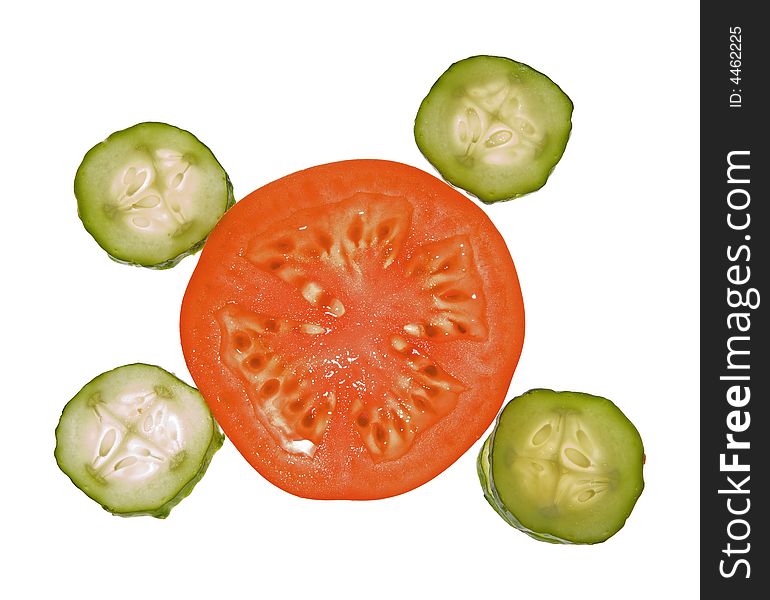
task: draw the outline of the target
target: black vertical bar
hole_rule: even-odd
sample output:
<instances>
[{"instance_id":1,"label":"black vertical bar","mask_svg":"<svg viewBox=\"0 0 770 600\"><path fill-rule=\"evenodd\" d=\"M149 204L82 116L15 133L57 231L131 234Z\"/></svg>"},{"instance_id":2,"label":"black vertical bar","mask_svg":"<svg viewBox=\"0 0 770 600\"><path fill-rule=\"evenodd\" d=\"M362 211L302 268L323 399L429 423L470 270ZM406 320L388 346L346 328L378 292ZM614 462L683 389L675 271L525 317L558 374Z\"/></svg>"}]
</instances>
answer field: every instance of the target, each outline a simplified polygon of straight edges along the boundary
<instances>
[{"instance_id":1,"label":"black vertical bar","mask_svg":"<svg viewBox=\"0 0 770 600\"><path fill-rule=\"evenodd\" d=\"M701 597L740 599L770 599L770 540L768 536L768 441L770 437L768 377L770 370L767 315L770 303L768 239L770 235L768 216L768 115L769 107L767 66L770 33L760 12L763 2L701 2L701 173L700 177L701 313L700 403L701 419L701 542L700 547ZM664 535L676 537L675 531Z\"/></svg>"}]
</instances>

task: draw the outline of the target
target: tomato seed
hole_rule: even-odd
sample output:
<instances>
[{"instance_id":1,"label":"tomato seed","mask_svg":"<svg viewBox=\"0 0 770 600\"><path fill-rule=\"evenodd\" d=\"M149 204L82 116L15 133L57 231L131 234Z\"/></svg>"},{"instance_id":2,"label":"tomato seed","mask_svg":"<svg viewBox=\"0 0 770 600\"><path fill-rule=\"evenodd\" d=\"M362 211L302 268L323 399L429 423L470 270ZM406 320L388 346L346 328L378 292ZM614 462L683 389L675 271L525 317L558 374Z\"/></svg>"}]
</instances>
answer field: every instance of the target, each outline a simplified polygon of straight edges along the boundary
<instances>
[{"instance_id":1,"label":"tomato seed","mask_svg":"<svg viewBox=\"0 0 770 600\"><path fill-rule=\"evenodd\" d=\"M233 342L236 350L241 351L247 350L251 345L251 341L248 335L244 332L237 332L233 337Z\"/></svg>"},{"instance_id":2,"label":"tomato seed","mask_svg":"<svg viewBox=\"0 0 770 600\"><path fill-rule=\"evenodd\" d=\"M260 370L263 368L265 360L263 355L259 354L256 354L251 356L247 359L246 363L251 369L256 370Z\"/></svg>"},{"instance_id":3,"label":"tomato seed","mask_svg":"<svg viewBox=\"0 0 770 600\"><path fill-rule=\"evenodd\" d=\"M291 252L295 247L293 241L287 238L284 238L275 243L274 247L278 250L285 253Z\"/></svg>"},{"instance_id":4,"label":"tomato seed","mask_svg":"<svg viewBox=\"0 0 770 600\"><path fill-rule=\"evenodd\" d=\"M434 377L438 375L438 368L434 365L428 365L421 370L427 375L431 377Z\"/></svg>"},{"instance_id":5,"label":"tomato seed","mask_svg":"<svg viewBox=\"0 0 770 600\"><path fill-rule=\"evenodd\" d=\"M405 432L407 425L403 418L399 415L394 413L392 416L392 421L394 425L396 430L400 432Z\"/></svg>"},{"instance_id":6,"label":"tomato seed","mask_svg":"<svg viewBox=\"0 0 770 600\"><path fill-rule=\"evenodd\" d=\"M289 410L295 413L299 412L304 408L306 403L304 396L293 401L289 405Z\"/></svg>"},{"instance_id":7,"label":"tomato seed","mask_svg":"<svg viewBox=\"0 0 770 600\"><path fill-rule=\"evenodd\" d=\"M322 247L324 251L328 253L331 249L333 243L332 238L328 235L324 233L319 233L317 236L317 243Z\"/></svg>"},{"instance_id":8,"label":"tomato seed","mask_svg":"<svg viewBox=\"0 0 770 600\"><path fill-rule=\"evenodd\" d=\"M379 446L383 446L387 445L387 433L384 427L379 423L375 423L373 426L373 432L375 439Z\"/></svg>"},{"instance_id":9,"label":"tomato seed","mask_svg":"<svg viewBox=\"0 0 770 600\"><path fill-rule=\"evenodd\" d=\"M445 301L454 303L468 300L470 297L467 293L460 290L456 290L452 289L445 292L440 295L441 299L445 300Z\"/></svg>"},{"instance_id":10,"label":"tomato seed","mask_svg":"<svg viewBox=\"0 0 770 600\"><path fill-rule=\"evenodd\" d=\"M363 232L363 229L360 217L348 228L347 236L353 243L357 245L361 240Z\"/></svg>"},{"instance_id":11,"label":"tomato seed","mask_svg":"<svg viewBox=\"0 0 770 600\"><path fill-rule=\"evenodd\" d=\"M275 395L279 391L280 387L280 383L278 379L273 378L265 382L262 386L260 390L260 394L266 397L271 397Z\"/></svg>"},{"instance_id":12,"label":"tomato seed","mask_svg":"<svg viewBox=\"0 0 770 600\"><path fill-rule=\"evenodd\" d=\"M454 321L452 321L453 324L456 330L461 334L463 334L467 333L467 328L464 324Z\"/></svg>"}]
</instances>

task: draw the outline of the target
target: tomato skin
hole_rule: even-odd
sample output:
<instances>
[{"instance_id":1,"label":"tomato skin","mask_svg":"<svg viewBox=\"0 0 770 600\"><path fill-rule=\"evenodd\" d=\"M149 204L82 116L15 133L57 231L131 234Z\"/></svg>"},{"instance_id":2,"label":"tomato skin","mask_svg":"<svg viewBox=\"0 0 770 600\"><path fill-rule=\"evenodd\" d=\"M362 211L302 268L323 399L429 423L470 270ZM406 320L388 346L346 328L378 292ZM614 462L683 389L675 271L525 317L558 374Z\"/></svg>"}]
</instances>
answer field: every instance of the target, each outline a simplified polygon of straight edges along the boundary
<instances>
[{"instance_id":1,"label":"tomato skin","mask_svg":"<svg viewBox=\"0 0 770 600\"><path fill-rule=\"evenodd\" d=\"M484 434L502 405L521 352L524 334L524 310L516 272L505 242L485 213L468 198L433 176L404 164L378 160L352 160L318 166L281 178L253 192L228 211L210 235L185 293L180 318L182 347L192 377L222 428L247 461L269 481L293 495L319 499L377 499L404 493L428 481L450 466ZM472 242L475 262L483 283L488 334L485 340L458 340L431 344L419 339L413 343L468 386L450 414L415 436L413 444L402 457L381 462L373 461L344 413L348 405L338 406L340 418L332 418L313 457L291 454L278 444L263 421L257 417L241 381L229 371L221 356L222 338L216 314L225 306L234 305L254 313L305 318L309 323L319 319L317 308L304 304L300 294L285 283L255 269L245 258L249 245L276 224L303 210L333 205L360 192L405 197L413 207L410 233L400 252L406 257L416 254L421 246L452 235L467 235ZM383 330L383 339L392 332Z\"/></svg>"}]
</instances>

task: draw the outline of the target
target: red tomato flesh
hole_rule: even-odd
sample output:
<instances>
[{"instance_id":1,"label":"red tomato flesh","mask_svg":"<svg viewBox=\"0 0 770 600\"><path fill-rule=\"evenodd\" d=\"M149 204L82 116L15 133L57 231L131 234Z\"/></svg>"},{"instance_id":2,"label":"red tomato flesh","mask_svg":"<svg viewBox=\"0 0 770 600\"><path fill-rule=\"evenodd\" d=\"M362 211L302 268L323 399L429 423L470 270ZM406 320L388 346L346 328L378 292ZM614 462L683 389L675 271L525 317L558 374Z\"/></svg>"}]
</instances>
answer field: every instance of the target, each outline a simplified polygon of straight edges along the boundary
<instances>
[{"instance_id":1,"label":"red tomato flesh","mask_svg":"<svg viewBox=\"0 0 770 600\"><path fill-rule=\"evenodd\" d=\"M190 373L224 431L250 464L271 482L294 495L322 499L376 499L404 493L432 479L459 458L489 427L503 402L522 349L524 330L523 304L516 272L505 242L485 213L469 199L433 176L403 164L377 160L353 160L314 167L282 178L255 191L226 213L207 240L184 297L181 314L181 342Z\"/></svg>"}]
</instances>

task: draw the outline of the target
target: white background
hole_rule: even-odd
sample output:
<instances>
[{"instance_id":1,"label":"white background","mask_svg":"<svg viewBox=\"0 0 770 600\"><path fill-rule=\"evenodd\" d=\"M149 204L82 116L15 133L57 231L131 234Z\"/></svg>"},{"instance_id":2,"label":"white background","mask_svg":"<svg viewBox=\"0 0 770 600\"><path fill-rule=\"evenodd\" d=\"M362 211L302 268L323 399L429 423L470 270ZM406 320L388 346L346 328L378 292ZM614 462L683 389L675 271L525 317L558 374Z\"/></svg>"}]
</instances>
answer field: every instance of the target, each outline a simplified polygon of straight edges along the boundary
<instances>
[{"instance_id":1,"label":"white background","mask_svg":"<svg viewBox=\"0 0 770 600\"><path fill-rule=\"evenodd\" d=\"M99 598L281 597L290 598L695 598L698 591L698 89L698 4L649 1L637 9L619 2L328 2L252 4L220 2L20 3L0 15L2 179L3 349L0 593L4 598L60 597ZM53 461L54 431L62 407L92 376L134 360L162 365L190 382L178 341L178 306L197 256L163 273L112 263L81 226L72 191L74 173L85 151L113 131L146 120L166 121L191 130L210 146L234 181L236 199L280 176L315 164L362 157L394 159L434 172L413 144L412 124L418 105L432 83L452 62L476 54L504 55L530 64L555 80L575 102L573 135L546 188L522 199L486 208L506 239L520 274L527 313L527 339L509 397L539 386L584 391L612 398L641 430L647 452L646 488L625 528L604 544L586 547L555 546L535 541L506 525L483 500L474 464L480 442L437 479L401 497L366 503L309 501L290 496L264 481L227 442L194 492L166 520L114 518L72 486Z\"/></svg>"}]
</instances>

